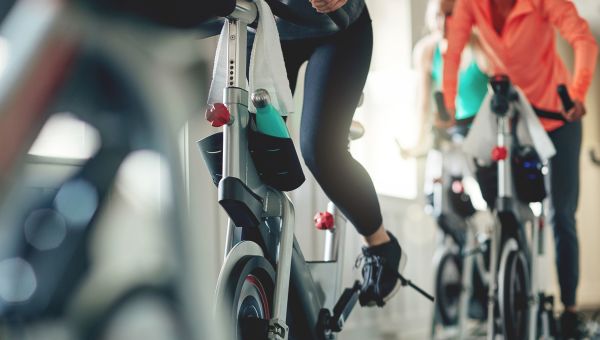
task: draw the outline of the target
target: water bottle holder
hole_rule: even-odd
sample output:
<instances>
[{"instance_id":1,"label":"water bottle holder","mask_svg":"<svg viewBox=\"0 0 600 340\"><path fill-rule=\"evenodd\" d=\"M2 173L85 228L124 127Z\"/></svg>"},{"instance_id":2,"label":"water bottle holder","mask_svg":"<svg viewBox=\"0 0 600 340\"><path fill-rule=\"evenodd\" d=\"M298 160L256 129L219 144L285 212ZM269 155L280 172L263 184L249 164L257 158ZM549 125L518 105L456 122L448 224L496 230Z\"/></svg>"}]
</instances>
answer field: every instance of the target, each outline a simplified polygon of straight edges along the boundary
<instances>
[{"instance_id":1,"label":"water bottle holder","mask_svg":"<svg viewBox=\"0 0 600 340\"><path fill-rule=\"evenodd\" d=\"M518 199L524 203L541 202L547 197L545 185L544 175L541 170L541 162L538 155L533 149L529 148L527 155L522 155L515 151L512 161L512 166L513 176L515 183L515 189ZM531 164L540 164L539 166L524 166L528 163Z\"/></svg>"},{"instance_id":2,"label":"water bottle holder","mask_svg":"<svg viewBox=\"0 0 600 340\"><path fill-rule=\"evenodd\" d=\"M211 176L213 183L217 186L222 177L223 144L223 133L219 132L209 136L197 142L203 159Z\"/></svg>"},{"instance_id":3,"label":"water bottle holder","mask_svg":"<svg viewBox=\"0 0 600 340\"><path fill-rule=\"evenodd\" d=\"M476 165L476 169L475 173L476 177L478 183L483 197L487 204L490 209L495 207L496 199L498 195L498 186L497 188L498 177L497 164L493 163L491 165L487 166Z\"/></svg>"},{"instance_id":4,"label":"water bottle holder","mask_svg":"<svg viewBox=\"0 0 600 340\"><path fill-rule=\"evenodd\" d=\"M305 180L305 178L295 147L291 138L280 138L271 136L249 129L248 135L249 147L250 153L260 177L264 183L278 190L285 191L290 191L299 187Z\"/></svg>"},{"instance_id":5,"label":"water bottle holder","mask_svg":"<svg viewBox=\"0 0 600 340\"><path fill-rule=\"evenodd\" d=\"M513 156L512 163L512 172L514 183L514 189L517 197L522 203L542 202L547 196L543 172L538 169L525 169L521 163L523 160ZM498 175L496 163L489 166L477 166L476 173L476 177L480 187L483 197L489 206L493 207L498 193L497 182Z\"/></svg>"},{"instance_id":6,"label":"water bottle holder","mask_svg":"<svg viewBox=\"0 0 600 340\"><path fill-rule=\"evenodd\" d=\"M278 190L285 191L290 191L296 189L306 180L295 148L292 139L288 138L280 138L266 135L248 128L248 137L249 151L261 180L266 184ZM216 133L197 142L203 159L208 169L214 184L217 185L222 178L223 137L223 133Z\"/></svg>"}]
</instances>

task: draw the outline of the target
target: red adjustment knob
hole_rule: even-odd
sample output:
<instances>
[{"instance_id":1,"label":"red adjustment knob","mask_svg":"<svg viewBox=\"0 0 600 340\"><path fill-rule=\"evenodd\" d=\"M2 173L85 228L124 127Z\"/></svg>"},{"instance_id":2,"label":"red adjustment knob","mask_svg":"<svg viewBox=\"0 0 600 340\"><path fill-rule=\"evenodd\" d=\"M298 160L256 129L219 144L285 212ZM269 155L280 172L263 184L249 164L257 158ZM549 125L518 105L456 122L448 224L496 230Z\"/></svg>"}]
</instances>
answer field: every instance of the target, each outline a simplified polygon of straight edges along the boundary
<instances>
[{"instance_id":1,"label":"red adjustment knob","mask_svg":"<svg viewBox=\"0 0 600 340\"><path fill-rule=\"evenodd\" d=\"M464 191L464 187L461 181L457 180L456 180L452 182L451 189L453 193L458 194L462 194Z\"/></svg>"},{"instance_id":2,"label":"red adjustment knob","mask_svg":"<svg viewBox=\"0 0 600 340\"><path fill-rule=\"evenodd\" d=\"M504 160L507 158L507 154L508 154L506 147L496 146L492 151L491 157L493 161L498 162L496 161Z\"/></svg>"},{"instance_id":3,"label":"red adjustment knob","mask_svg":"<svg viewBox=\"0 0 600 340\"><path fill-rule=\"evenodd\" d=\"M231 116L229 111L225 105L220 103L215 103L217 104L213 104L206 110L205 115L206 120L210 122L213 127L220 127L230 122Z\"/></svg>"},{"instance_id":4,"label":"red adjustment knob","mask_svg":"<svg viewBox=\"0 0 600 340\"><path fill-rule=\"evenodd\" d=\"M332 214L328 212L320 212L315 215L314 219L315 223L315 227L320 230L330 230L334 228L334 218Z\"/></svg>"}]
</instances>

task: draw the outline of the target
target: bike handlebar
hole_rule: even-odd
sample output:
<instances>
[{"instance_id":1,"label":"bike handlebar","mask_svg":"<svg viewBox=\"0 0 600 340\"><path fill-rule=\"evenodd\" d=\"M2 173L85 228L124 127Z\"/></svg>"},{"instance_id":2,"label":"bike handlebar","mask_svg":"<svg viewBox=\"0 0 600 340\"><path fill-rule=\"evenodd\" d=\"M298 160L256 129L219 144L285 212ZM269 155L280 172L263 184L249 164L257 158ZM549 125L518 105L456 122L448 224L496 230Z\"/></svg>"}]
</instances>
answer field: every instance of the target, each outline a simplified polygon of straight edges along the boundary
<instances>
[{"instance_id":1,"label":"bike handlebar","mask_svg":"<svg viewBox=\"0 0 600 340\"><path fill-rule=\"evenodd\" d=\"M348 14L344 8L342 7L335 11L330 13L328 13L329 18L335 23L340 30L343 30L347 28L350 24L350 19Z\"/></svg>"},{"instance_id":2,"label":"bike handlebar","mask_svg":"<svg viewBox=\"0 0 600 340\"><path fill-rule=\"evenodd\" d=\"M436 91L434 94L434 98L437 109L441 120L445 122L449 121L451 119L450 114L448 110L445 105L444 94L440 91ZM462 119L456 120L456 126L467 126L473 122L473 118Z\"/></svg>"},{"instance_id":3,"label":"bike handlebar","mask_svg":"<svg viewBox=\"0 0 600 340\"><path fill-rule=\"evenodd\" d=\"M565 85L561 84L557 87L557 91L562 103L564 111L567 112L571 110L574 106L574 103L571 98Z\"/></svg>"},{"instance_id":4,"label":"bike handlebar","mask_svg":"<svg viewBox=\"0 0 600 340\"><path fill-rule=\"evenodd\" d=\"M215 19L231 16L238 7L245 7L253 2L249 0L174 0L170 1L156 0L80 0L81 2L95 10L112 15L117 14L142 18L158 24L185 29L194 29L203 28L202 25L214 23ZM274 15L282 19L297 25L311 27L322 24L322 22L298 12L279 0L265 0L271 8ZM341 30L349 27L349 18L345 9L341 8L336 11L327 15ZM210 30L209 31L217 35L220 30ZM314 16L318 19L323 17Z\"/></svg>"},{"instance_id":5,"label":"bike handlebar","mask_svg":"<svg viewBox=\"0 0 600 340\"><path fill-rule=\"evenodd\" d=\"M450 120L450 115L445 105L444 94L440 91L436 91L434 94L434 98L440 118L442 121L446 122Z\"/></svg>"},{"instance_id":6,"label":"bike handlebar","mask_svg":"<svg viewBox=\"0 0 600 340\"><path fill-rule=\"evenodd\" d=\"M301 10L291 8L290 6L280 0L265 0L270 7L274 15L284 20L299 26L314 27L318 25L324 24L319 16L302 15L307 13ZM340 30L346 29L350 24L350 19L348 14L343 7L335 11L327 14L327 15ZM308 10L315 11L309 5Z\"/></svg>"}]
</instances>

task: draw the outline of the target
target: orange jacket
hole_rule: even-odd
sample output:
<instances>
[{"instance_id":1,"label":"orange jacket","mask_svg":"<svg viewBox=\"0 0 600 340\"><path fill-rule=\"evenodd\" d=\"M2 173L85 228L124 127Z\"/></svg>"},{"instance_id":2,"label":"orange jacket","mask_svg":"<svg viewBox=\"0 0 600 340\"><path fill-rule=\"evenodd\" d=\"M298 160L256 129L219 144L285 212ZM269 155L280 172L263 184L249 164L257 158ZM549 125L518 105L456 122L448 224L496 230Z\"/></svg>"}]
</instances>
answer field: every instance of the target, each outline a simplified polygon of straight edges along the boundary
<instances>
[{"instance_id":1,"label":"orange jacket","mask_svg":"<svg viewBox=\"0 0 600 340\"><path fill-rule=\"evenodd\" d=\"M565 0L517 0L508 17L499 36L493 26L490 0L456 0L452 20L447 27L448 47L444 57L443 89L447 107L454 108L457 84L457 76L461 53L470 36L473 27L477 28L491 63L493 74L507 74L513 83L522 89L532 105L543 110L555 112L562 112L562 106L556 91L558 84L566 84L573 99L584 101L586 93L591 83L598 53L598 47L586 21L579 16L572 2ZM556 42L553 26L557 28L563 37L573 46L575 53L574 77L571 76L556 51ZM540 119L546 130L552 130L562 126L562 122L552 120Z\"/></svg>"}]
</instances>

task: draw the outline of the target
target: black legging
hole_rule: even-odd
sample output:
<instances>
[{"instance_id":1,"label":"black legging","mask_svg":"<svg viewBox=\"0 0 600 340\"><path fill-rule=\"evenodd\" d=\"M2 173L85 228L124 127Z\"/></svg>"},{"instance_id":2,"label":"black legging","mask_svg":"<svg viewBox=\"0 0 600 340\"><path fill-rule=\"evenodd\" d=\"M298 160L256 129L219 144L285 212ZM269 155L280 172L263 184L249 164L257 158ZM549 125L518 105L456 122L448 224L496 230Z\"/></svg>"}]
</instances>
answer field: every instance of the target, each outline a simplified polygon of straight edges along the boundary
<instances>
[{"instance_id":1,"label":"black legging","mask_svg":"<svg viewBox=\"0 0 600 340\"><path fill-rule=\"evenodd\" d=\"M361 235L368 236L374 233L382 223L382 218L378 199L372 182L367 172L351 155L348 149L348 134L351 123L365 84L371 60L373 41L371 20L366 9L359 19L346 30L329 37L282 41L282 48L291 88L294 92L300 66L307 60L300 134L301 150L306 164L326 194L353 224Z\"/></svg>"}]
</instances>

